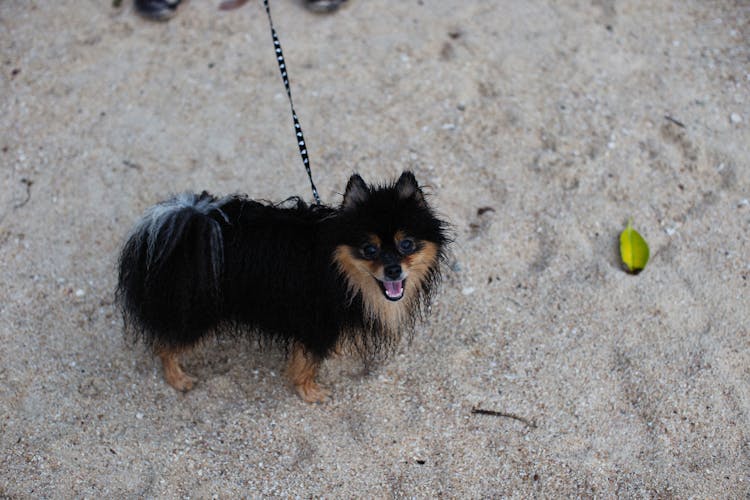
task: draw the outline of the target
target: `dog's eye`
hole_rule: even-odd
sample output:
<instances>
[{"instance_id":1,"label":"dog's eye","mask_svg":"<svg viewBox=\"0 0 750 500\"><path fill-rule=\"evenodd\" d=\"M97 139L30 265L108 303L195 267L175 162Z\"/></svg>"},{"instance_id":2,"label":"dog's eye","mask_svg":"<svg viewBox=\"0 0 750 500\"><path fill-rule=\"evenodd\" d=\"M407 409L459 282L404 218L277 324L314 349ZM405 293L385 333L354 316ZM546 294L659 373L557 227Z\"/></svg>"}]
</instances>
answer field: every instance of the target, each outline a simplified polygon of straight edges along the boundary
<instances>
[{"instance_id":1,"label":"dog's eye","mask_svg":"<svg viewBox=\"0 0 750 500\"><path fill-rule=\"evenodd\" d=\"M414 241L410 239L402 239L398 244L399 249L402 254L409 254L414 252L416 248Z\"/></svg>"},{"instance_id":2,"label":"dog's eye","mask_svg":"<svg viewBox=\"0 0 750 500\"><path fill-rule=\"evenodd\" d=\"M376 257L378 253L378 249L375 245L371 244L366 244L361 248L361 252L364 258L368 259L372 259Z\"/></svg>"}]
</instances>

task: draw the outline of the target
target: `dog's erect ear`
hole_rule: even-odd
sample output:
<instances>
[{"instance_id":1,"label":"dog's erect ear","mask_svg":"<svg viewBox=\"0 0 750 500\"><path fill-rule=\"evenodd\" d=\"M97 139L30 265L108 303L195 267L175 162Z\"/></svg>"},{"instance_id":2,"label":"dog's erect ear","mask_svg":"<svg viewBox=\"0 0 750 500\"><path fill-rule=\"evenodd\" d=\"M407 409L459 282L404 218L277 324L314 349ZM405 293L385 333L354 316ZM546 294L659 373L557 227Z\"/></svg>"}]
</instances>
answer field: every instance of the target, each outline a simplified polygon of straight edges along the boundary
<instances>
[{"instance_id":1,"label":"dog's erect ear","mask_svg":"<svg viewBox=\"0 0 750 500\"><path fill-rule=\"evenodd\" d=\"M404 199L414 198L420 206L425 204L423 192L419 187L415 177L411 171L404 171L396 183L395 188L398 194L399 198Z\"/></svg>"},{"instance_id":2,"label":"dog's erect ear","mask_svg":"<svg viewBox=\"0 0 750 500\"><path fill-rule=\"evenodd\" d=\"M347 184L342 204L343 210L348 210L352 209L358 205L364 203L370 197L370 191L366 183L358 174L354 174L350 178Z\"/></svg>"}]
</instances>

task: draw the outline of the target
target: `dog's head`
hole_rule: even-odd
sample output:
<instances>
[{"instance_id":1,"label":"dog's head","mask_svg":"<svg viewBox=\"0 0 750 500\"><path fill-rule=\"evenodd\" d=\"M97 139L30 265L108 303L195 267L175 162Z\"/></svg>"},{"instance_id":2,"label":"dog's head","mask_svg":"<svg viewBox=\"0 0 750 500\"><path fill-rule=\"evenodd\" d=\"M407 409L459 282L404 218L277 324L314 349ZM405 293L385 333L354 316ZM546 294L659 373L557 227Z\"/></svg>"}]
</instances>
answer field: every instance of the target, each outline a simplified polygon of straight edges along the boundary
<instances>
[{"instance_id":1,"label":"dog's head","mask_svg":"<svg viewBox=\"0 0 750 500\"><path fill-rule=\"evenodd\" d=\"M355 174L349 179L340 210L345 229L344 242L337 246L334 258L340 270L347 280L351 293L361 293L365 306L372 315L384 322L400 321L401 310L408 310L422 299L428 296L434 283L439 277L439 264L444 255L447 240L445 223L436 217L426 202L425 197L413 174L407 171L394 184L383 186L367 185L361 177ZM395 313L400 318L392 318Z\"/></svg>"}]
</instances>

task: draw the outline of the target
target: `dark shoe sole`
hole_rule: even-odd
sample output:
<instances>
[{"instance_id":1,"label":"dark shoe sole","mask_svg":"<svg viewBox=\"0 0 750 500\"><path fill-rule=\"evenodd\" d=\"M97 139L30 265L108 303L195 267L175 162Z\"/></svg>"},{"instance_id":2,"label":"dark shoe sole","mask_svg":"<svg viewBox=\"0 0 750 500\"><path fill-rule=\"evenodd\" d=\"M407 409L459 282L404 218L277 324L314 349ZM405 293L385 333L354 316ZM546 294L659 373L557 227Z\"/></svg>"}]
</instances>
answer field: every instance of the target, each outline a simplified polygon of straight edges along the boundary
<instances>
[{"instance_id":1,"label":"dark shoe sole","mask_svg":"<svg viewBox=\"0 0 750 500\"><path fill-rule=\"evenodd\" d=\"M135 0L135 7L137 12L141 15L149 19L159 21L167 21L175 15L181 0Z\"/></svg>"},{"instance_id":2,"label":"dark shoe sole","mask_svg":"<svg viewBox=\"0 0 750 500\"><path fill-rule=\"evenodd\" d=\"M304 4L307 8L309 10L313 12L326 13L334 12L335 11L344 4L345 4L347 0L305 0Z\"/></svg>"}]
</instances>

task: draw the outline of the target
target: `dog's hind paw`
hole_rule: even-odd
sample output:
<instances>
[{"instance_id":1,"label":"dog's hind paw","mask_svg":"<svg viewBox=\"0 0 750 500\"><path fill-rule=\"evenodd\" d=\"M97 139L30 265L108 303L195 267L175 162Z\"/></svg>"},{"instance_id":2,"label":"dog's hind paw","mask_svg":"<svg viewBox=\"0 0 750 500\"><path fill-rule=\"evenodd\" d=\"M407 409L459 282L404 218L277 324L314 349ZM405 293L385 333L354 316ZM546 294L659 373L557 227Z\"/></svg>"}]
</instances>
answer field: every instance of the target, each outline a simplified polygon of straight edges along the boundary
<instances>
[{"instance_id":1,"label":"dog's hind paw","mask_svg":"<svg viewBox=\"0 0 750 500\"><path fill-rule=\"evenodd\" d=\"M172 351L164 351L159 353L163 365L165 380L175 389L182 392L186 392L192 389L196 383L198 379L184 372L178 361L177 354Z\"/></svg>"}]
</instances>

